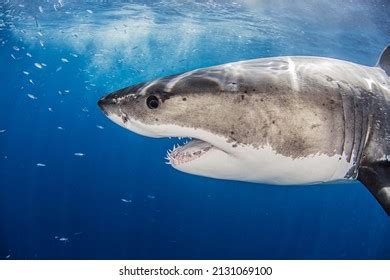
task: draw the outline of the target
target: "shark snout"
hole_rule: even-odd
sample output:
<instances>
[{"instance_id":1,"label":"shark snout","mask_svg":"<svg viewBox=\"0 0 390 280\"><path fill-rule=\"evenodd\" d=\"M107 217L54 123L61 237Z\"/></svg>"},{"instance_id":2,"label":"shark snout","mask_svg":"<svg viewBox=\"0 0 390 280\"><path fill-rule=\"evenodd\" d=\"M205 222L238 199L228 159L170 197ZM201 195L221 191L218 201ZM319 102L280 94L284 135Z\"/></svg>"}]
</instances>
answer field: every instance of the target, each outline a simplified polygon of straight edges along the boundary
<instances>
[{"instance_id":1,"label":"shark snout","mask_svg":"<svg viewBox=\"0 0 390 280\"><path fill-rule=\"evenodd\" d=\"M114 99L108 95L103 97L97 103L101 110L107 115L115 108L116 103Z\"/></svg>"}]
</instances>

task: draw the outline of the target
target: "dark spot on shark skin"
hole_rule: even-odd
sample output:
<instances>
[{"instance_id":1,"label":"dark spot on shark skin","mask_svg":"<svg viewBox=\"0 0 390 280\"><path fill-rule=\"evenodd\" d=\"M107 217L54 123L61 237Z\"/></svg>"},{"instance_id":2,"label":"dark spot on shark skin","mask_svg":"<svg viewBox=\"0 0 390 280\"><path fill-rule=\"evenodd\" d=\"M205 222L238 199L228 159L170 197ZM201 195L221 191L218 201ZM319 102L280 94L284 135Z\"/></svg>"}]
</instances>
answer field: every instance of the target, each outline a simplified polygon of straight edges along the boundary
<instances>
[{"instance_id":1,"label":"dark spot on shark skin","mask_svg":"<svg viewBox=\"0 0 390 280\"><path fill-rule=\"evenodd\" d=\"M157 121L159 121L159 119L157 118L154 119Z\"/></svg>"},{"instance_id":2,"label":"dark spot on shark skin","mask_svg":"<svg viewBox=\"0 0 390 280\"><path fill-rule=\"evenodd\" d=\"M313 129L320 126L319 124L313 124L311 127L311 129Z\"/></svg>"},{"instance_id":3,"label":"dark spot on shark skin","mask_svg":"<svg viewBox=\"0 0 390 280\"><path fill-rule=\"evenodd\" d=\"M326 75L326 79L328 82L332 82L334 79L329 76Z\"/></svg>"},{"instance_id":4,"label":"dark spot on shark skin","mask_svg":"<svg viewBox=\"0 0 390 280\"><path fill-rule=\"evenodd\" d=\"M126 123L128 120L128 118L126 114L122 114L121 118L124 123Z\"/></svg>"},{"instance_id":5,"label":"dark spot on shark skin","mask_svg":"<svg viewBox=\"0 0 390 280\"><path fill-rule=\"evenodd\" d=\"M234 135L234 131L229 132L233 135Z\"/></svg>"},{"instance_id":6,"label":"dark spot on shark skin","mask_svg":"<svg viewBox=\"0 0 390 280\"><path fill-rule=\"evenodd\" d=\"M232 147L235 148L239 145L236 144L233 144Z\"/></svg>"},{"instance_id":7,"label":"dark spot on shark skin","mask_svg":"<svg viewBox=\"0 0 390 280\"><path fill-rule=\"evenodd\" d=\"M243 95L241 95L241 100L244 100L245 96Z\"/></svg>"},{"instance_id":8,"label":"dark spot on shark skin","mask_svg":"<svg viewBox=\"0 0 390 280\"><path fill-rule=\"evenodd\" d=\"M188 99L185 97L183 97L182 100L185 101Z\"/></svg>"}]
</instances>

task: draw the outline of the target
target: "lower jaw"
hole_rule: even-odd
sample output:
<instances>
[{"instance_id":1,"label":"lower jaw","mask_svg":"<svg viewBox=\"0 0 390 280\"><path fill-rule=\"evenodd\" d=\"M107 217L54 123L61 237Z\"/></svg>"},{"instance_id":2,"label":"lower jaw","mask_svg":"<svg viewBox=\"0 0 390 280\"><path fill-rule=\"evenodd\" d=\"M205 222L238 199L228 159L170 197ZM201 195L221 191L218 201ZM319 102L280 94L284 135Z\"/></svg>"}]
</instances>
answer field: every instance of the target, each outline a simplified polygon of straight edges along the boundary
<instances>
[{"instance_id":1,"label":"lower jaw","mask_svg":"<svg viewBox=\"0 0 390 280\"><path fill-rule=\"evenodd\" d=\"M168 164L175 166L179 166L182 164L190 162L197 159L201 157L215 147L213 145L207 142L197 139L193 139L183 145L174 146L173 150L167 152L167 156Z\"/></svg>"}]
</instances>

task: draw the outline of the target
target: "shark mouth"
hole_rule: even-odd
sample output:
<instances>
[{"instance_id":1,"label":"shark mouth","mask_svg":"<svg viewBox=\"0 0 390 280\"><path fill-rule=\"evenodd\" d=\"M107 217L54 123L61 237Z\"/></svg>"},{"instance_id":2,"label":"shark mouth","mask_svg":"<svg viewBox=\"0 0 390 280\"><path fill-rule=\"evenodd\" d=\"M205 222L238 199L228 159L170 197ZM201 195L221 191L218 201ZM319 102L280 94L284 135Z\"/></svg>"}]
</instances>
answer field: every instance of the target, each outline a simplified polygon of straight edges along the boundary
<instances>
[{"instance_id":1,"label":"shark mouth","mask_svg":"<svg viewBox=\"0 0 390 280\"><path fill-rule=\"evenodd\" d=\"M201 157L214 148L216 148L212 144L198 139L193 139L189 138L189 142L188 140L181 144L174 145L173 149L167 151L166 160L167 158L167 164L174 166L178 166L192 161Z\"/></svg>"}]
</instances>

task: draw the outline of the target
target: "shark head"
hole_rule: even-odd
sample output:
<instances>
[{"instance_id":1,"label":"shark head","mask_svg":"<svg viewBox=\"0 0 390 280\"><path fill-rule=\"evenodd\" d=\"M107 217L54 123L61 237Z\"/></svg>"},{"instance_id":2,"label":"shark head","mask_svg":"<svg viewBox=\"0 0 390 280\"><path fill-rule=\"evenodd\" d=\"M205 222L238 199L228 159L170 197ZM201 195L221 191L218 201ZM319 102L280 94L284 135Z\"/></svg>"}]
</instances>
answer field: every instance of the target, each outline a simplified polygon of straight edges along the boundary
<instances>
[{"instance_id":1,"label":"shark head","mask_svg":"<svg viewBox=\"0 0 390 280\"><path fill-rule=\"evenodd\" d=\"M193 72L168 77L128 87L110 94L99 100L98 105L110 120L131 131L144 136L157 138L170 137L185 138L185 143L176 145L167 152L168 163L178 170L193 174L224 179L232 179L232 172L236 169L235 146L231 138L224 136L223 131L226 131L226 115L218 113L226 111L226 102L223 102L223 95L217 94L223 90L218 78L221 73L217 70L206 71L198 70ZM234 131L230 131L230 136L234 136Z\"/></svg>"},{"instance_id":2,"label":"shark head","mask_svg":"<svg viewBox=\"0 0 390 280\"><path fill-rule=\"evenodd\" d=\"M355 164L343 154L343 133L334 135L333 130L344 131L342 119L343 106L336 90L333 96L327 93L333 87L327 79L316 81L316 87L312 86L310 71L306 80L298 81L298 75L294 69L306 69L307 58L293 60L289 58L273 58L239 62L200 69L128 87L103 97L98 103L107 116L113 121L123 127L136 133L150 137L183 137L191 140L183 145L176 145L167 155L168 162L176 169L189 173L213 178L274 184L306 184L343 179ZM319 60L327 70L328 61Z\"/></svg>"}]
</instances>

